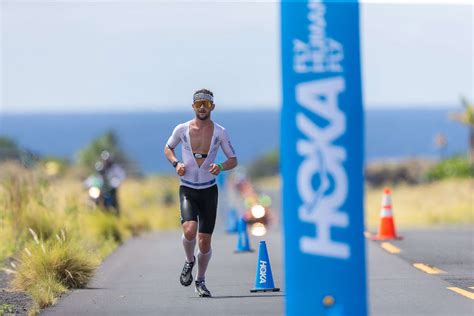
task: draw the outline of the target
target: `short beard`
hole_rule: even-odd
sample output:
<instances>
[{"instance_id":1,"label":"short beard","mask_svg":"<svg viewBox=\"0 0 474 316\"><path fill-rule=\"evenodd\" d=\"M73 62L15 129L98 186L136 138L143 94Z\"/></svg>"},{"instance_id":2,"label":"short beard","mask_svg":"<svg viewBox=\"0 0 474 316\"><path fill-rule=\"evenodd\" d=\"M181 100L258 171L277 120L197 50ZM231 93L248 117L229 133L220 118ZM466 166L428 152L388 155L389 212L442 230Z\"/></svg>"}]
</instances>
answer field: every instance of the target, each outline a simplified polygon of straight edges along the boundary
<instances>
[{"instance_id":1,"label":"short beard","mask_svg":"<svg viewBox=\"0 0 474 316\"><path fill-rule=\"evenodd\" d=\"M197 113L196 116L196 118L202 121L208 120L210 118L210 114L208 114L204 117L203 118L199 116L199 113Z\"/></svg>"}]
</instances>

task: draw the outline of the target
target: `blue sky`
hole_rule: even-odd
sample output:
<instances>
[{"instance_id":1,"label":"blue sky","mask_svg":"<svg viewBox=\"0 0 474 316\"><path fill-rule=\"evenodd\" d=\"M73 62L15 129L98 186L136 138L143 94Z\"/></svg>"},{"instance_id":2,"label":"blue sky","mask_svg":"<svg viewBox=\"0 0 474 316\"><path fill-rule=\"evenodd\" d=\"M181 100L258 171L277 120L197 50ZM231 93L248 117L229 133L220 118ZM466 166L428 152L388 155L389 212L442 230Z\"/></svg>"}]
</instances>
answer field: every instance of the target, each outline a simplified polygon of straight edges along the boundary
<instances>
[{"instance_id":1,"label":"blue sky","mask_svg":"<svg viewBox=\"0 0 474 316\"><path fill-rule=\"evenodd\" d=\"M279 108L281 101L280 78L279 6L277 2L211 1L186 2L181 1L1 1L1 113L122 111L147 110L160 111L189 109L193 90L207 86L215 92L217 105L227 109ZM467 1L459 1L455 4L407 4L402 1L396 4L376 4L372 2L361 4L361 39L364 100L367 108L378 108L416 106L458 107L460 95L473 99L473 23L474 7Z\"/></svg>"}]
</instances>

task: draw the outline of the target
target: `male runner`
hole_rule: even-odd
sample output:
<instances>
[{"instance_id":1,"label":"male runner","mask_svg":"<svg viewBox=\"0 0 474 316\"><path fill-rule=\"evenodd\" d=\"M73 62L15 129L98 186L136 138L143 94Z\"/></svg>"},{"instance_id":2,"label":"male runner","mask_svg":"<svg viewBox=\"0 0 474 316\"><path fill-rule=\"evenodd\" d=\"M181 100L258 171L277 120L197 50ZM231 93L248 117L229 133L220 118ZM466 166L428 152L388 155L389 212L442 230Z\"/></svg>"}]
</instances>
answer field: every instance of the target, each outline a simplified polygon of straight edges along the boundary
<instances>
[{"instance_id":1,"label":"male runner","mask_svg":"<svg viewBox=\"0 0 474 316\"><path fill-rule=\"evenodd\" d=\"M198 266L198 271L195 285L196 291L200 297L209 297L212 293L205 287L205 273L212 254L211 243L211 237L215 226L218 198L218 191L215 178L221 171L232 169L237 166L237 159L227 133L225 129L211 120L211 113L215 107L213 100L213 93L205 88L195 92L193 96L193 107L195 114L195 118L187 122L178 125L174 130L165 147L165 156L172 164L180 178L180 186L179 191L180 199L181 221L183 232L182 241L184 248L186 259L180 278L182 286L188 286L193 282L192 271L196 259L194 255L197 231L199 231L198 237L199 251L197 256ZM219 145L228 159L224 162L215 164L215 160ZM179 143L182 143L182 162L177 159L174 150Z\"/></svg>"}]
</instances>

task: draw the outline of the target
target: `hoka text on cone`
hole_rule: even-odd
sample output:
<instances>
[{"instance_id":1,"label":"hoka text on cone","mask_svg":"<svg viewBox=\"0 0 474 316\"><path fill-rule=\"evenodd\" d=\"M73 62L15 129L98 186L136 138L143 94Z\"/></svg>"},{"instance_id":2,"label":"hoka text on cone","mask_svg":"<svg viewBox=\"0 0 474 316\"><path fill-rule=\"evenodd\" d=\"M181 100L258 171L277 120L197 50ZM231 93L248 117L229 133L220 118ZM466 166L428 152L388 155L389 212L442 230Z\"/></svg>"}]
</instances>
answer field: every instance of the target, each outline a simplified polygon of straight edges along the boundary
<instances>
[{"instance_id":1,"label":"hoka text on cone","mask_svg":"<svg viewBox=\"0 0 474 316\"><path fill-rule=\"evenodd\" d=\"M266 291L276 292L280 290L279 288L275 288L272 273L270 262L265 241L260 241L258 259L257 264L255 284L255 288L249 291L252 292L268 292Z\"/></svg>"},{"instance_id":2,"label":"hoka text on cone","mask_svg":"<svg viewBox=\"0 0 474 316\"><path fill-rule=\"evenodd\" d=\"M385 187L384 191L381 210L379 231L378 231L377 235L370 238L373 240L382 240L399 239L403 237L397 236L395 226L393 215L392 205L391 200L391 193L390 189L386 188Z\"/></svg>"}]
</instances>

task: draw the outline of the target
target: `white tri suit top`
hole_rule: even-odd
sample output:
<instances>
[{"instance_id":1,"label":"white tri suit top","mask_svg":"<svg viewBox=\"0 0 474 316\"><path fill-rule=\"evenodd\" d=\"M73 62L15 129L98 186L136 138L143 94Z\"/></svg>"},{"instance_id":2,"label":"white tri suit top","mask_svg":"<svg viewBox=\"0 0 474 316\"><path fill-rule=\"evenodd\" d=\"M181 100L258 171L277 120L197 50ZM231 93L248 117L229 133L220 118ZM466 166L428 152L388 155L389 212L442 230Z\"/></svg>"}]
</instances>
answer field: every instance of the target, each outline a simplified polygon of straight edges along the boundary
<instances>
[{"instance_id":1,"label":"white tri suit top","mask_svg":"<svg viewBox=\"0 0 474 316\"><path fill-rule=\"evenodd\" d=\"M189 126L191 121L189 121L176 126L167 142L167 146L172 149L175 149L178 144L182 142L182 157L185 168L185 175L179 178L181 185L195 189L203 189L211 187L216 183L215 176L209 172L210 166L215 161L219 146L221 147L227 158L236 157L235 151L231 144L230 140L225 128L214 122L214 129L210 147L208 154L201 166L199 167L195 158L194 157L189 134Z\"/></svg>"}]
</instances>

